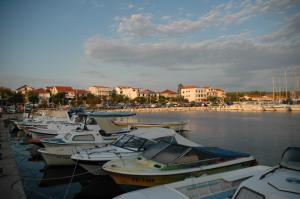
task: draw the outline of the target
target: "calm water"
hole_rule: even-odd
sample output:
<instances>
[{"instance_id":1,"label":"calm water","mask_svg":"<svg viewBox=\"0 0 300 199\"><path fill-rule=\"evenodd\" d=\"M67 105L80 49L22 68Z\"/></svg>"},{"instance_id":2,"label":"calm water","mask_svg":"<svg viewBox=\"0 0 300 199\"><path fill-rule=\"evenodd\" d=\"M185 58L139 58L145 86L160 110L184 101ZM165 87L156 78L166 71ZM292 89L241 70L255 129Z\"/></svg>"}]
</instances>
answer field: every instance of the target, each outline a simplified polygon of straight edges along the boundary
<instances>
[{"instance_id":1,"label":"calm water","mask_svg":"<svg viewBox=\"0 0 300 199\"><path fill-rule=\"evenodd\" d=\"M140 120L152 122L167 121L189 120L191 131L184 134L187 138L207 146L216 146L239 151L247 152L255 156L260 164L272 166L277 164L280 159L282 151L289 146L300 146L300 114L296 113L257 113L225 112L186 112L182 113L140 113L137 115ZM23 177L23 182L28 198L110 198L122 193L109 177L96 177L85 173L85 171L79 168L69 167L47 168L36 152L36 148L28 144L29 137L20 132L11 132L12 148L15 152L20 172ZM71 176L75 172L76 177L72 179L67 176Z\"/></svg>"}]
</instances>

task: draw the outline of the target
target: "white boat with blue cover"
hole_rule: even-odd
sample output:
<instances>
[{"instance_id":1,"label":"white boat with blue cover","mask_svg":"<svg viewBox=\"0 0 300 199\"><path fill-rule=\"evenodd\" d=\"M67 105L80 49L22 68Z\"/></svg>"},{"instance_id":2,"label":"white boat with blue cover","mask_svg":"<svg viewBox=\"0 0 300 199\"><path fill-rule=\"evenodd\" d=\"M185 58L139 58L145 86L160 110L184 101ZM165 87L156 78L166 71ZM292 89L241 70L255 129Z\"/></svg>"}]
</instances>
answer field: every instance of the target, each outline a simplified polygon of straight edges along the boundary
<instances>
[{"instance_id":1,"label":"white boat with blue cover","mask_svg":"<svg viewBox=\"0 0 300 199\"><path fill-rule=\"evenodd\" d=\"M168 199L228 199L232 197L241 182L257 174L261 173L265 171L271 167L263 166L255 166L247 168L216 174L207 176L195 177L186 178L185 180L173 183L157 186L136 191L129 192L116 197L114 199L155 199L159 198Z\"/></svg>"}]
</instances>

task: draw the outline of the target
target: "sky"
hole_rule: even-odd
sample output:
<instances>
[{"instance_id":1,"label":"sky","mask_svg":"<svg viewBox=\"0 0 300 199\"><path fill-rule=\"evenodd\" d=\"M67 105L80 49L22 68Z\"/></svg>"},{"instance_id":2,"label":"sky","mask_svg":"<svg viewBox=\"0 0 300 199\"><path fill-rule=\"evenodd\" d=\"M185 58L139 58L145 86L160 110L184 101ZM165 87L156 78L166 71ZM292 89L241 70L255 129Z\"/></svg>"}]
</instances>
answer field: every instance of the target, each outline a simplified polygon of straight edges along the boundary
<instances>
[{"instance_id":1,"label":"sky","mask_svg":"<svg viewBox=\"0 0 300 199\"><path fill-rule=\"evenodd\" d=\"M300 69L300 0L231 0L227 1L193 0L85 0L1 0L0 5L0 85L15 89L25 84L29 84L36 88L52 85L65 85L77 88L86 88L94 85L111 86L124 85L161 91L165 89L176 89L178 84L217 87L223 88L227 91L264 90L272 90L274 80L276 90L285 89L285 72L289 90L299 89Z\"/></svg>"}]
</instances>

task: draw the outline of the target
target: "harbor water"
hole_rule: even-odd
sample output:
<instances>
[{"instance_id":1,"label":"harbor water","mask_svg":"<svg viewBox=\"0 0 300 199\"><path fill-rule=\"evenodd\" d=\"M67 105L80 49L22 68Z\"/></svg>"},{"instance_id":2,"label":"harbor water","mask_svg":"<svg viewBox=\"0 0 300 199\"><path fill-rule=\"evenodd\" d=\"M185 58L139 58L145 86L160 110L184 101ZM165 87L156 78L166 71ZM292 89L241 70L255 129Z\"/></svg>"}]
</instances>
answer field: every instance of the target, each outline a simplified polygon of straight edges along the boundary
<instances>
[{"instance_id":1,"label":"harbor water","mask_svg":"<svg viewBox=\"0 0 300 199\"><path fill-rule=\"evenodd\" d=\"M152 122L175 121L189 121L190 128L190 132L184 132L184 136L194 141L206 146L215 146L238 151L246 152L252 154L257 160L259 164L271 166L276 165L279 161L282 153L285 148L289 146L300 146L300 114L296 113L250 112L251 113L241 112L177 112L167 113L138 113L137 117L141 121ZM20 131L11 131L11 146L15 154L17 163L23 183L27 198L111 198L122 193L122 192L109 177L100 177L89 174L78 166L72 167L60 167L46 168L44 163L37 152L37 147L27 143L31 139Z\"/></svg>"}]
</instances>

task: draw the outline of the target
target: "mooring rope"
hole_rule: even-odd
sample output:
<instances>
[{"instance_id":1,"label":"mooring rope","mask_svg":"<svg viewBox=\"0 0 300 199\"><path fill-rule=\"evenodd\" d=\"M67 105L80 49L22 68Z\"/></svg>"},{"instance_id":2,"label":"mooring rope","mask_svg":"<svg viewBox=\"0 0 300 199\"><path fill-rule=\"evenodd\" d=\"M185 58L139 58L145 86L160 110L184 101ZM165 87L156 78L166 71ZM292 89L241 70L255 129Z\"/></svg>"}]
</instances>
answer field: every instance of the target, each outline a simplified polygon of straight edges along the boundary
<instances>
[{"instance_id":1,"label":"mooring rope","mask_svg":"<svg viewBox=\"0 0 300 199\"><path fill-rule=\"evenodd\" d=\"M64 199L67 197L69 190L71 186L71 184L73 180L77 166L78 162L77 160L75 163L75 165L72 176L69 183L63 198Z\"/></svg>"}]
</instances>

